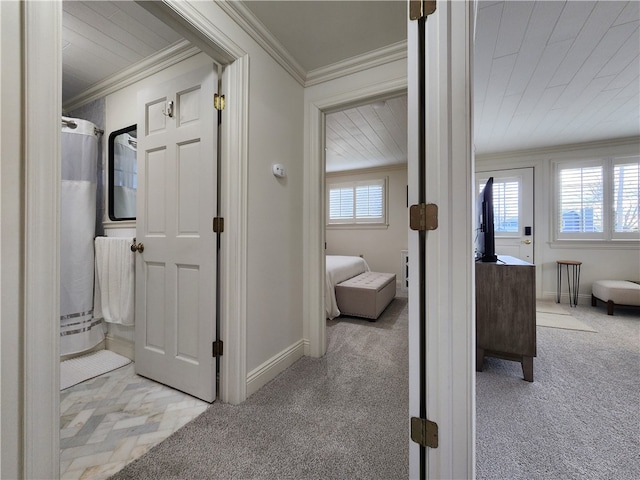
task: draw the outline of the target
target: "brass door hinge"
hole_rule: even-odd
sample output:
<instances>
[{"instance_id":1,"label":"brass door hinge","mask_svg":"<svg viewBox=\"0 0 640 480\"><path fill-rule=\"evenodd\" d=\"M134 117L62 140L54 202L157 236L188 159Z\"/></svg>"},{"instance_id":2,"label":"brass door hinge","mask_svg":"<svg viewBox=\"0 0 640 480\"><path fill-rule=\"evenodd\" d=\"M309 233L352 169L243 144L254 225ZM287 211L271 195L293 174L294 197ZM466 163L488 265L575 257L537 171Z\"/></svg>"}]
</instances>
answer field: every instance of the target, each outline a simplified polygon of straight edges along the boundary
<instances>
[{"instance_id":1,"label":"brass door hinge","mask_svg":"<svg viewBox=\"0 0 640 480\"><path fill-rule=\"evenodd\" d=\"M416 20L429 15L435 12L436 8L436 0L410 0L409 2L410 20Z\"/></svg>"},{"instance_id":2,"label":"brass door hinge","mask_svg":"<svg viewBox=\"0 0 640 480\"><path fill-rule=\"evenodd\" d=\"M224 231L224 218L222 217L214 217L213 219L213 223L212 227L214 233L223 233Z\"/></svg>"},{"instance_id":3,"label":"brass door hinge","mask_svg":"<svg viewBox=\"0 0 640 480\"><path fill-rule=\"evenodd\" d=\"M225 109L225 97L224 95L220 95L216 93L215 95L214 93L214 108L217 110L221 111Z\"/></svg>"},{"instance_id":4,"label":"brass door hinge","mask_svg":"<svg viewBox=\"0 0 640 480\"><path fill-rule=\"evenodd\" d=\"M438 228L438 206L435 204L419 204L410 206L410 227L412 230L421 231L434 230Z\"/></svg>"},{"instance_id":5,"label":"brass door hinge","mask_svg":"<svg viewBox=\"0 0 640 480\"><path fill-rule=\"evenodd\" d=\"M411 440L424 447L434 448L438 448L438 427L437 423L430 421L431 420L415 417L411 417Z\"/></svg>"},{"instance_id":6,"label":"brass door hinge","mask_svg":"<svg viewBox=\"0 0 640 480\"><path fill-rule=\"evenodd\" d=\"M221 340L217 340L212 343L212 356L215 357L221 357L223 354L223 343Z\"/></svg>"}]
</instances>

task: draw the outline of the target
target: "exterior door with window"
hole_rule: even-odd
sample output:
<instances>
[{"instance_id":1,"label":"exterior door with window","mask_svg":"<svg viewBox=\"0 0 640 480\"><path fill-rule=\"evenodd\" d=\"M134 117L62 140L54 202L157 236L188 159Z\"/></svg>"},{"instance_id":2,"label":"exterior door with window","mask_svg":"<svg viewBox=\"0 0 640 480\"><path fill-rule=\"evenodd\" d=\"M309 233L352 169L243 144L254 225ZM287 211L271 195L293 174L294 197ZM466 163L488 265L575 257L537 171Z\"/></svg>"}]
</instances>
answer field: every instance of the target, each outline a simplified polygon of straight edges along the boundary
<instances>
[{"instance_id":1,"label":"exterior door with window","mask_svg":"<svg viewBox=\"0 0 640 480\"><path fill-rule=\"evenodd\" d=\"M216 285L216 237L212 230L212 220L216 213L216 162L217 126L213 98L218 84L217 75L213 63L141 92L138 97L138 163L137 242L145 247L136 256L136 302L135 359L136 373L190 394L211 403L216 397L216 360L212 355L212 343L215 339Z\"/></svg>"},{"instance_id":2,"label":"exterior door with window","mask_svg":"<svg viewBox=\"0 0 640 480\"><path fill-rule=\"evenodd\" d=\"M489 178L494 177L493 191L494 203L494 221L496 254L512 256L521 259L530 263L534 263L534 239L535 235L534 222L534 203L533 168L521 168L517 169L480 172L476 173L476 197L482 189Z\"/></svg>"}]
</instances>

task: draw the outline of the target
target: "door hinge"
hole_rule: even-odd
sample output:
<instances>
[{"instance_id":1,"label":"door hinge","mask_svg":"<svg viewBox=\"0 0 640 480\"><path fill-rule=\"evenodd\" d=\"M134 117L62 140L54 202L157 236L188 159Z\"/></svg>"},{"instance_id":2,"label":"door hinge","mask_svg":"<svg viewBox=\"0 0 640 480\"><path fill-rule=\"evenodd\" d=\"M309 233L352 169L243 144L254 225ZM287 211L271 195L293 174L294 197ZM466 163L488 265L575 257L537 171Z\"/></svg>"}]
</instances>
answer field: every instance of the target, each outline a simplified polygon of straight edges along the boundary
<instances>
[{"instance_id":1,"label":"door hinge","mask_svg":"<svg viewBox=\"0 0 640 480\"><path fill-rule=\"evenodd\" d=\"M214 234L215 233L223 233L224 231L224 218L222 217L214 217L212 226Z\"/></svg>"},{"instance_id":2,"label":"door hinge","mask_svg":"<svg viewBox=\"0 0 640 480\"><path fill-rule=\"evenodd\" d=\"M409 6L410 20L416 20L429 15L435 12L436 8L436 0L409 0Z\"/></svg>"},{"instance_id":3,"label":"door hinge","mask_svg":"<svg viewBox=\"0 0 640 480\"><path fill-rule=\"evenodd\" d=\"M225 97L224 95L220 95L216 93L215 95L214 93L214 108L217 110L221 111L225 109Z\"/></svg>"},{"instance_id":4,"label":"door hinge","mask_svg":"<svg viewBox=\"0 0 640 480\"><path fill-rule=\"evenodd\" d=\"M415 417L411 417L411 440L424 447L434 448L438 448L438 427L437 423L430 421L431 420Z\"/></svg>"},{"instance_id":5,"label":"door hinge","mask_svg":"<svg viewBox=\"0 0 640 480\"><path fill-rule=\"evenodd\" d=\"M434 230L438 228L438 206L435 204L419 204L410 206L410 229L420 231Z\"/></svg>"},{"instance_id":6,"label":"door hinge","mask_svg":"<svg viewBox=\"0 0 640 480\"><path fill-rule=\"evenodd\" d=\"M212 344L212 356L215 357L219 357L223 356L223 342L220 340L215 340Z\"/></svg>"}]
</instances>

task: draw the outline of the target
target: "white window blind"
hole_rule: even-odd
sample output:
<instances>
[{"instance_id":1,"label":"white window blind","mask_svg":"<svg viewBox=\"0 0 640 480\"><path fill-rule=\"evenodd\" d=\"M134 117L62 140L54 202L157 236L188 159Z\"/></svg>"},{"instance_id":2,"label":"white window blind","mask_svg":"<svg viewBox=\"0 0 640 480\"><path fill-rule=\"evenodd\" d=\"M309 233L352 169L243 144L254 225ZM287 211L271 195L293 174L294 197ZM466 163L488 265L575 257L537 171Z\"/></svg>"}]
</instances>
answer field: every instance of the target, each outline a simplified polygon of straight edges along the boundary
<instances>
[{"instance_id":1,"label":"white window blind","mask_svg":"<svg viewBox=\"0 0 640 480\"><path fill-rule=\"evenodd\" d=\"M328 185L328 215L327 224L386 224L386 179L380 180L371 180Z\"/></svg>"},{"instance_id":2,"label":"white window blind","mask_svg":"<svg viewBox=\"0 0 640 480\"><path fill-rule=\"evenodd\" d=\"M603 165L595 166L561 168L559 173L558 218L558 230L560 234L569 233L600 233L604 231L603 224L604 197L603 192Z\"/></svg>"},{"instance_id":3,"label":"white window blind","mask_svg":"<svg viewBox=\"0 0 640 480\"><path fill-rule=\"evenodd\" d=\"M614 163L614 185L613 192L614 232L619 233L629 233L638 232L639 216L638 208L639 204L640 178L640 169L638 163Z\"/></svg>"},{"instance_id":4,"label":"white window blind","mask_svg":"<svg viewBox=\"0 0 640 480\"><path fill-rule=\"evenodd\" d=\"M493 187L494 211L494 227L496 233L519 233L519 181L495 181Z\"/></svg>"}]
</instances>

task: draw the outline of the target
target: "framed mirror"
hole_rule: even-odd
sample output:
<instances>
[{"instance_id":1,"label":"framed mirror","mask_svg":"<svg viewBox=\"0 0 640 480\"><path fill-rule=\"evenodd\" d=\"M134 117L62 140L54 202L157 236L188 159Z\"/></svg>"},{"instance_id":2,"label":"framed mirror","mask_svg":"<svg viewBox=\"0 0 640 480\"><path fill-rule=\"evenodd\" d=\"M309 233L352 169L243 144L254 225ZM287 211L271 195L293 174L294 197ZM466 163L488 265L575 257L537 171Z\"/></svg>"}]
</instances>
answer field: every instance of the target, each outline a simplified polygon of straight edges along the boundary
<instances>
[{"instance_id":1,"label":"framed mirror","mask_svg":"<svg viewBox=\"0 0 640 480\"><path fill-rule=\"evenodd\" d=\"M137 166L137 125L130 126L113 132L109 135L108 148L109 152L108 171L108 217L113 221L135 220L136 216Z\"/></svg>"}]
</instances>

